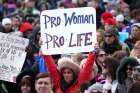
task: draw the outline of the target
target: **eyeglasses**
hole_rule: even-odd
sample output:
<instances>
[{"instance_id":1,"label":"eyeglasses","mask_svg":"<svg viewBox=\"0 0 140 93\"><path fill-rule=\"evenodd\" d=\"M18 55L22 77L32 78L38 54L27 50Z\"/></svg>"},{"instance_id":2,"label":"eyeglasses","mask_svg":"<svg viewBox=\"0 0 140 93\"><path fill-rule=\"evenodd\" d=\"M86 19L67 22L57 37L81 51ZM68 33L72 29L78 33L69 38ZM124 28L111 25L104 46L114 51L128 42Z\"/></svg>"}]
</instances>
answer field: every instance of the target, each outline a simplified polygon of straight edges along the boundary
<instances>
[{"instance_id":1,"label":"eyeglasses","mask_svg":"<svg viewBox=\"0 0 140 93\"><path fill-rule=\"evenodd\" d=\"M105 37L112 37L112 35L105 35Z\"/></svg>"},{"instance_id":2,"label":"eyeglasses","mask_svg":"<svg viewBox=\"0 0 140 93\"><path fill-rule=\"evenodd\" d=\"M106 54L98 54L99 58L100 57L106 56Z\"/></svg>"}]
</instances>

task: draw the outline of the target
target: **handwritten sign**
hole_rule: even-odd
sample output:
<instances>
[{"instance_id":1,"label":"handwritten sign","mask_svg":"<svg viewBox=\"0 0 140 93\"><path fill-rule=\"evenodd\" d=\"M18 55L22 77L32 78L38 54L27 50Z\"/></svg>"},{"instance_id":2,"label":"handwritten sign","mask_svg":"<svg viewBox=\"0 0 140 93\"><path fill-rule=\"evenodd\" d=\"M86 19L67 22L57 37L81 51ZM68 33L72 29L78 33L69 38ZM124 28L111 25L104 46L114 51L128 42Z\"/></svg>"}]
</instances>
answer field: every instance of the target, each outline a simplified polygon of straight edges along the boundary
<instances>
[{"instance_id":1,"label":"handwritten sign","mask_svg":"<svg viewBox=\"0 0 140 93\"><path fill-rule=\"evenodd\" d=\"M41 12L40 22L41 24L41 37L43 41L42 47L42 52L45 54L60 54L71 53L84 52L88 52L93 50L94 49L94 45L96 42L96 13L94 8L90 7L86 7L84 8L79 8L65 9L47 10Z\"/></svg>"},{"instance_id":2,"label":"handwritten sign","mask_svg":"<svg viewBox=\"0 0 140 93\"><path fill-rule=\"evenodd\" d=\"M8 81L10 82L14 82L14 80L13 80L16 76L16 75L20 73L22 67L26 56L25 48L27 47L29 41L26 39L19 37L14 36L9 34L1 33L0 34L0 80Z\"/></svg>"}]
</instances>

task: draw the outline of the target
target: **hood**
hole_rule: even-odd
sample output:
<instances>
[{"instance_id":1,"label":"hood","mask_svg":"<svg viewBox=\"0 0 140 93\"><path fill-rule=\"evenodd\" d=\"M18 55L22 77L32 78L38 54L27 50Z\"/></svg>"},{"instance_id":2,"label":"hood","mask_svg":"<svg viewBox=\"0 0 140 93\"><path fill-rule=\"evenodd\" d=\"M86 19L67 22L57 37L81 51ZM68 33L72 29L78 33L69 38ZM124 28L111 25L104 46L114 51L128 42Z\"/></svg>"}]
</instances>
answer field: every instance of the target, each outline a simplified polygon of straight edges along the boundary
<instances>
[{"instance_id":1,"label":"hood","mask_svg":"<svg viewBox=\"0 0 140 93\"><path fill-rule=\"evenodd\" d=\"M139 65L139 63L135 58L131 57L125 57L125 58L121 60L123 61L121 61L119 66L117 70L117 74L116 72L117 76L117 79L120 84L125 84L125 79L127 78L126 73L126 69L127 65L132 65L130 66L134 67Z\"/></svg>"}]
</instances>

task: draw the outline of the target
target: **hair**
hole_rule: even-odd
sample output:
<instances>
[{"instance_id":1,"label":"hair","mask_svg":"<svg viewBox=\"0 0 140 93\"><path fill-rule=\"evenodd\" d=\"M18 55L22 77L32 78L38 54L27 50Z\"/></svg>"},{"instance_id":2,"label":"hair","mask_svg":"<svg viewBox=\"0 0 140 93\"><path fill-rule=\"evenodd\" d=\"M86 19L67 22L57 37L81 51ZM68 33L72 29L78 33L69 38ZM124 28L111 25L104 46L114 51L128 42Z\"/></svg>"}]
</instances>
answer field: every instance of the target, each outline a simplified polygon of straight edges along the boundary
<instances>
[{"instance_id":1,"label":"hair","mask_svg":"<svg viewBox=\"0 0 140 93\"><path fill-rule=\"evenodd\" d=\"M121 60L120 64L117 70L117 74L116 72L118 81L120 84L125 84L125 79L127 78L126 69L128 65L132 66L132 68L139 65L139 63L135 58L131 57L125 57L125 58Z\"/></svg>"},{"instance_id":2,"label":"hair","mask_svg":"<svg viewBox=\"0 0 140 93\"><path fill-rule=\"evenodd\" d=\"M50 73L41 73L37 74L37 76L35 78L35 82L41 78L50 78L51 82L52 83L53 83L50 75L48 74Z\"/></svg>"},{"instance_id":3,"label":"hair","mask_svg":"<svg viewBox=\"0 0 140 93\"><path fill-rule=\"evenodd\" d=\"M20 86L25 85L32 86L31 79L32 81L32 77L28 75L24 75L26 76L22 76L24 77L22 78L20 83L19 86L22 87Z\"/></svg>"},{"instance_id":4,"label":"hair","mask_svg":"<svg viewBox=\"0 0 140 93\"><path fill-rule=\"evenodd\" d=\"M126 51L122 50L117 50L119 51L114 52L112 56L117 59L118 59L119 63L124 57L128 57L129 55Z\"/></svg>"},{"instance_id":5,"label":"hair","mask_svg":"<svg viewBox=\"0 0 140 93\"><path fill-rule=\"evenodd\" d=\"M136 81L138 82L134 82L128 89L128 93L140 93L140 81Z\"/></svg>"},{"instance_id":6,"label":"hair","mask_svg":"<svg viewBox=\"0 0 140 93\"><path fill-rule=\"evenodd\" d=\"M77 54L72 54L71 56L72 60L78 64L80 64L80 62L81 62L83 58L83 54L81 53L75 53Z\"/></svg>"},{"instance_id":7,"label":"hair","mask_svg":"<svg viewBox=\"0 0 140 93\"><path fill-rule=\"evenodd\" d=\"M104 34L105 34L103 29L97 29L97 32L101 34L102 41L98 42L99 43L99 47L102 47L102 45L104 41Z\"/></svg>"},{"instance_id":8,"label":"hair","mask_svg":"<svg viewBox=\"0 0 140 93\"><path fill-rule=\"evenodd\" d=\"M118 60L113 57L109 56L107 57L106 57L103 63L105 64L108 70L109 74L110 75L112 80L115 80L116 78L116 72L119 65L119 64Z\"/></svg>"},{"instance_id":9,"label":"hair","mask_svg":"<svg viewBox=\"0 0 140 93\"><path fill-rule=\"evenodd\" d=\"M95 63L96 63L98 69L98 73L101 73L102 72L102 68L100 66L98 62L98 58L97 58L100 52L100 51L104 51L105 53L104 49L100 48L98 48L95 53L96 55Z\"/></svg>"}]
</instances>

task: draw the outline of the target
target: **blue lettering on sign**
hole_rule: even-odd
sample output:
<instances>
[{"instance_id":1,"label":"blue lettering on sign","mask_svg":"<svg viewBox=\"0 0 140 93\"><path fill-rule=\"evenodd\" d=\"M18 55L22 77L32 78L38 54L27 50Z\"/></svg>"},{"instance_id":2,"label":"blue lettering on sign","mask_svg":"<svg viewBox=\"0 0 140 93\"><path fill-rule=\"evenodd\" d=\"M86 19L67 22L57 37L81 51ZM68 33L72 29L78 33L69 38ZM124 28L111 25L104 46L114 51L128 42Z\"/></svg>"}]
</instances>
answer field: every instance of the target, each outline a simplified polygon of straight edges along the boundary
<instances>
[{"instance_id":1,"label":"blue lettering on sign","mask_svg":"<svg viewBox=\"0 0 140 93\"><path fill-rule=\"evenodd\" d=\"M50 23L51 27L51 28L59 26L61 23L61 18L59 16L55 17L51 17L47 15L41 15L44 17L44 21L45 29L49 28L48 27L48 23Z\"/></svg>"},{"instance_id":2,"label":"blue lettering on sign","mask_svg":"<svg viewBox=\"0 0 140 93\"><path fill-rule=\"evenodd\" d=\"M70 25L73 23L74 24L94 24L94 18L93 14L87 15L76 15L76 14L74 11L71 16L68 16L67 13L64 13L65 22L65 26Z\"/></svg>"}]
</instances>

